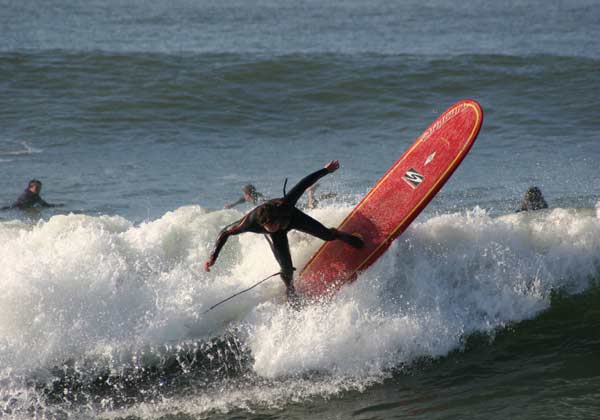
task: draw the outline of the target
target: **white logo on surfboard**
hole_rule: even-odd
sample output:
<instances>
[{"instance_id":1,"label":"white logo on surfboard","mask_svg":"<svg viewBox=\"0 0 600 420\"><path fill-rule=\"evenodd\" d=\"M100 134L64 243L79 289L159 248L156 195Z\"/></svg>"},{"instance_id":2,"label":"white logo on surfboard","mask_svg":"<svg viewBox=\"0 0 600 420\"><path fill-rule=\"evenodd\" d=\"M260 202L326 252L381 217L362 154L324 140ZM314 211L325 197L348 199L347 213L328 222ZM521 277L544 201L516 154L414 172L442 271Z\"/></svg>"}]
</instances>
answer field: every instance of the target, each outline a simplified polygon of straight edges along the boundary
<instances>
[{"instance_id":1,"label":"white logo on surfboard","mask_svg":"<svg viewBox=\"0 0 600 420\"><path fill-rule=\"evenodd\" d=\"M410 168L404 175L403 178L413 189L417 187L423 182L424 178L424 176L414 169Z\"/></svg>"}]
</instances>

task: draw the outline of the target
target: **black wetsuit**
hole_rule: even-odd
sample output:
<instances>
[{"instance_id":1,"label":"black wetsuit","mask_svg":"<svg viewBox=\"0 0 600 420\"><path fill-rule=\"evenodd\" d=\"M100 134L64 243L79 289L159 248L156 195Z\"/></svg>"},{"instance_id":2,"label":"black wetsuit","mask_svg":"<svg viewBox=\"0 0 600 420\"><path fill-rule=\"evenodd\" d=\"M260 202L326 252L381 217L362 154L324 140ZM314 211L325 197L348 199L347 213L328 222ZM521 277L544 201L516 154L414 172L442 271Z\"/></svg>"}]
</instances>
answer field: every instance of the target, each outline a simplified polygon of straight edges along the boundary
<instances>
[{"instance_id":1,"label":"black wetsuit","mask_svg":"<svg viewBox=\"0 0 600 420\"><path fill-rule=\"evenodd\" d=\"M301 231L317 237L325 241L340 239L355 247L362 247L362 239L334 229L327 228L319 222L296 208L295 205L304 192L319 179L329 173L327 169L322 169L309 175L303 179L282 198L270 200L252 210L241 219L226 227L220 232L210 257L215 261L229 236L246 232L261 233L267 235L272 250L281 268L281 277L287 287L288 297L294 294L293 281L293 266L287 236L287 232L293 229ZM272 202L279 207L280 215L279 221L282 227L276 232L271 233L258 223L257 217L259 207Z\"/></svg>"},{"instance_id":2,"label":"black wetsuit","mask_svg":"<svg viewBox=\"0 0 600 420\"><path fill-rule=\"evenodd\" d=\"M11 206L4 207L1 209L5 210L15 208L21 209L21 210L35 207L37 205L44 207L54 207L55 205L48 203L42 199L40 195L31 191L27 188Z\"/></svg>"}]
</instances>

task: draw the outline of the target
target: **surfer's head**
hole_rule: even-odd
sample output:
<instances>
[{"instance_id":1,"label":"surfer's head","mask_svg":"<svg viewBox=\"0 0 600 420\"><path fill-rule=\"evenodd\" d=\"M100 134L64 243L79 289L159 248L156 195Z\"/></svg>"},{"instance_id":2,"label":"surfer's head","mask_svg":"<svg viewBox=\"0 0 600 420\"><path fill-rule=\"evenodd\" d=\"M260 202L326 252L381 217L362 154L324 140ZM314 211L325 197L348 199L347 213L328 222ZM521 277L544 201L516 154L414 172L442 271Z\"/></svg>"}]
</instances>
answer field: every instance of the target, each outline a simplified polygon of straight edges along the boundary
<instances>
[{"instance_id":1,"label":"surfer's head","mask_svg":"<svg viewBox=\"0 0 600 420\"><path fill-rule=\"evenodd\" d=\"M535 186L531 186L525 193L522 204L522 210L537 210L547 208L548 206L546 202L540 189Z\"/></svg>"},{"instance_id":2,"label":"surfer's head","mask_svg":"<svg viewBox=\"0 0 600 420\"><path fill-rule=\"evenodd\" d=\"M40 181L36 179L33 179L29 181L28 186L28 190L32 192L37 194L38 193L41 191L42 185L41 181Z\"/></svg>"},{"instance_id":3,"label":"surfer's head","mask_svg":"<svg viewBox=\"0 0 600 420\"><path fill-rule=\"evenodd\" d=\"M281 212L279 206L271 202L267 202L259 207L257 210L257 222L262 226L269 232L272 233L278 231L281 227Z\"/></svg>"},{"instance_id":4,"label":"surfer's head","mask_svg":"<svg viewBox=\"0 0 600 420\"><path fill-rule=\"evenodd\" d=\"M249 184L244 186L243 191L243 195L245 200L248 201L253 201L257 195L257 193L256 188L251 184Z\"/></svg>"}]
</instances>

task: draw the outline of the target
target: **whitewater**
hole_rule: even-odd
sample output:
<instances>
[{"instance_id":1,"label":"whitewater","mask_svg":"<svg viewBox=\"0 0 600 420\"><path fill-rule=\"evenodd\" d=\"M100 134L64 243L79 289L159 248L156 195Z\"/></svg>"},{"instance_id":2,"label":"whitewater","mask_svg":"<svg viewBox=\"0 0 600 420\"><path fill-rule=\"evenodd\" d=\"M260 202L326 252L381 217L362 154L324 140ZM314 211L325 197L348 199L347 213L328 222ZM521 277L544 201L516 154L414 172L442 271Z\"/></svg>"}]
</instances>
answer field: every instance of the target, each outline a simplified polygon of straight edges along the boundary
<instances>
[{"instance_id":1,"label":"whitewater","mask_svg":"<svg viewBox=\"0 0 600 420\"><path fill-rule=\"evenodd\" d=\"M183 206L155 220L135 223L119 216L66 214L35 222L16 220L0 222L1 283L0 308L0 398L16 413L27 413L44 394L74 393L73 402L86 400L78 410L87 416L99 412L111 416L133 415L159 417L179 406L186 412L200 414L262 405L277 407L285 402L305 400L315 396L332 396L347 390L362 390L425 358L434 359L462 349L466 338L474 334L493 335L515 322L530 319L549 308L553 292L576 294L587 289L599 273L600 223L595 209L553 209L536 212L493 216L479 207L454 213L432 214L417 220L370 269L360 274L356 282L342 289L331 302L313 305L296 312L284 303L284 284L276 278L202 315L204 311L218 301L254 284L258 280L279 270L263 235L246 234L230 238L212 272L203 272L202 265L220 229L243 215L237 210L209 211L199 206ZM134 372L145 380L146 392L142 386L136 392L141 394L168 385L169 369L189 374L195 356L209 360L186 388L176 388L172 395L132 406L110 393L94 399L63 379L57 390L56 370L76 372L76 384L98 381L98 377L117 382ZM298 232L290 233L291 252L296 267L302 267L319 246L321 241ZM309 213L327 225L336 226L352 208L338 203ZM198 385L199 377L214 378ZM163 373L155 377L149 373L153 369Z\"/></svg>"}]
</instances>

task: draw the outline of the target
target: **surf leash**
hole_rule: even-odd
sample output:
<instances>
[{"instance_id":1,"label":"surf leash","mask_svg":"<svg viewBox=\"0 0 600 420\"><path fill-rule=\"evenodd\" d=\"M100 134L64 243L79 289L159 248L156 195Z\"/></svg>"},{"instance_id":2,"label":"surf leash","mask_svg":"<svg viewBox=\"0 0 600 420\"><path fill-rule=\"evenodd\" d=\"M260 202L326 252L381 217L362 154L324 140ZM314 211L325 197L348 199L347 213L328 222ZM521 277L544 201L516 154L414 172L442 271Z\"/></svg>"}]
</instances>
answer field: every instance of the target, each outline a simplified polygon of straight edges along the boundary
<instances>
[{"instance_id":1,"label":"surf leash","mask_svg":"<svg viewBox=\"0 0 600 420\"><path fill-rule=\"evenodd\" d=\"M277 272L261 280L250 287L232 295L225 299L215 304L200 314L204 315L218 306L234 298L235 297L247 292L263 283L264 282L276 276L281 274L281 272Z\"/></svg>"}]
</instances>

